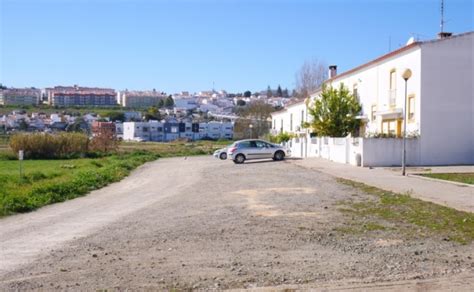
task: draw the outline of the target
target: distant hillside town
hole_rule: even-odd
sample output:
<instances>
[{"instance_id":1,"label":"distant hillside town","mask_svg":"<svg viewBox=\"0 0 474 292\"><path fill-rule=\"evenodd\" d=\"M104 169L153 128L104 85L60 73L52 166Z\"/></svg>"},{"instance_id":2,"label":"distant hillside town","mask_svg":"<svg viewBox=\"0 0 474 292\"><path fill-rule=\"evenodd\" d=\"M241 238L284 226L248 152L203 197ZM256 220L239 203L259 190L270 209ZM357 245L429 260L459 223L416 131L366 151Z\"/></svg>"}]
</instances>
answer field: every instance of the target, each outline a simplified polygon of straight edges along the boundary
<instances>
[{"instance_id":1,"label":"distant hillside town","mask_svg":"<svg viewBox=\"0 0 474 292\"><path fill-rule=\"evenodd\" d=\"M38 132L83 131L92 135L93 124L97 122L114 124L117 137L125 140L144 141L171 141L177 139L232 139L234 135L234 125L237 120L242 119L238 109L257 102L267 105L274 109L280 109L293 100L289 97L287 89L282 90L279 85L277 90L268 89L260 92L228 93L224 90L217 91L213 90L191 93L186 91L170 94L155 89L149 90L125 90L119 91L109 88L75 86L58 86L47 88L17 88L0 86L0 108L4 108L0 115L0 132L11 133L21 131ZM245 125L245 131L251 122Z\"/></svg>"}]
</instances>

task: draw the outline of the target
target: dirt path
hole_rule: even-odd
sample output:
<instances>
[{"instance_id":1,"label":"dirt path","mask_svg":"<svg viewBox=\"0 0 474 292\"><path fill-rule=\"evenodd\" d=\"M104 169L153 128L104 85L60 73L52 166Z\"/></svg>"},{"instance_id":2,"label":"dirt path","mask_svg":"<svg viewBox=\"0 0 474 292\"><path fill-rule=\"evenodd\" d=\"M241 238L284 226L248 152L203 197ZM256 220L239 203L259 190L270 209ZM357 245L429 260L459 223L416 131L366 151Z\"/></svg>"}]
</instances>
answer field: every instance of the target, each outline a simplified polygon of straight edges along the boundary
<instances>
[{"instance_id":1,"label":"dirt path","mask_svg":"<svg viewBox=\"0 0 474 292\"><path fill-rule=\"evenodd\" d=\"M0 220L0 273L10 270L22 264L27 263L57 247L61 246L71 240L89 235L114 222L118 221L124 216L142 209L167 197L175 195L186 185L195 183L199 178L199 170L188 167L179 168L173 167L176 162L169 160L162 160L158 162L149 163L135 171L131 176L118 183L113 184L103 189L95 191L86 196L60 204L51 205L35 212L13 216ZM188 177L186 181L181 179L180 175Z\"/></svg>"},{"instance_id":2,"label":"dirt path","mask_svg":"<svg viewBox=\"0 0 474 292\"><path fill-rule=\"evenodd\" d=\"M468 290L474 273L473 245L461 245L436 238L405 238L392 230L380 230L365 234L344 234L333 231L352 218L337 210L339 201L350 198L368 196L359 191L339 184L330 176L285 162L281 163L269 162L235 165L228 161L223 162L207 157L163 159L146 165L121 182L95 192L86 197L55 205L30 213L0 220L0 290L29 289L72 289L89 290L102 289L193 288L318 287L325 289L342 289L371 287L425 287L439 289L448 283L457 283L457 290Z\"/></svg>"}]
</instances>

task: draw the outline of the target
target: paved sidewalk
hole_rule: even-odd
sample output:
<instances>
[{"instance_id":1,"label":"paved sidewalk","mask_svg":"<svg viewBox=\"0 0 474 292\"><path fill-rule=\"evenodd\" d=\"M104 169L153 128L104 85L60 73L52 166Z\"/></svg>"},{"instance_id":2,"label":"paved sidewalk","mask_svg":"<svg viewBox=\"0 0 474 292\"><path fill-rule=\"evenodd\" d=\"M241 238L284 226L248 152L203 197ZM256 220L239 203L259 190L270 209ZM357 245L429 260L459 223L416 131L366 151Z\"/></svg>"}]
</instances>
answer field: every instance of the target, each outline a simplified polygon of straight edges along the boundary
<instances>
[{"instance_id":1,"label":"paved sidewalk","mask_svg":"<svg viewBox=\"0 0 474 292\"><path fill-rule=\"evenodd\" d=\"M300 160L287 160L297 165L329 174L338 177L352 180L383 189L398 193L408 193L413 197L432 202L460 210L474 213L474 187L464 186L419 178L415 176L402 176L400 171L396 171L392 168L365 168L332 162L324 159L316 158L307 158ZM454 167L449 168L450 172L461 170L464 172L474 172L474 166L463 166L458 169ZM409 168L407 173L415 173L424 172L422 168ZM425 167L429 169L443 170L443 168L433 167Z\"/></svg>"}]
</instances>

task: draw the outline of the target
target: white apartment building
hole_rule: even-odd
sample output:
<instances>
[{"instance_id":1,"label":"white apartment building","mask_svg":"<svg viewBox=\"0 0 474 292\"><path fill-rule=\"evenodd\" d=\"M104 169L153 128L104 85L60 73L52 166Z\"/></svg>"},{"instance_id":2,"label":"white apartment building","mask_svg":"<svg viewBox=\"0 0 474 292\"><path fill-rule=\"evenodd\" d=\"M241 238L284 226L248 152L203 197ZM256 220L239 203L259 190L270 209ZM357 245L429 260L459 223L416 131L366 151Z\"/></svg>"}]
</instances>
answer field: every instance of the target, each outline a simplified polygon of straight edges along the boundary
<instances>
[{"instance_id":1,"label":"white apartment building","mask_svg":"<svg viewBox=\"0 0 474 292\"><path fill-rule=\"evenodd\" d=\"M0 105L37 105L40 103L41 95L41 90L33 88L9 88L5 89L0 89Z\"/></svg>"},{"instance_id":2,"label":"white apartment building","mask_svg":"<svg viewBox=\"0 0 474 292\"><path fill-rule=\"evenodd\" d=\"M199 107L198 106L197 98L193 97L174 97L174 106L177 108L187 110L193 110Z\"/></svg>"},{"instance_id":3,"label":"white apartment building","mask_svg":"<svg viewBox=\"0 0 474 292\"><path fill-rule=\"evenodd\" d=\"M180 122L174 121L168 122L150 121L148 122L127 122L123 123L123 139L129 141L151 141L164 142L176 140L182 138L186 138L192 140L198 140L206 138L217 139L233 139L233 123L229 122L214 122L202 123Z\"/></svg>"},{"instance_id":4,"label":"white apartment building","mask_svg":"<svg viewBox=\"0 0 474 292\"><path fill-rule=\"evenodd\" d=\"M200 139L207 137L214 139L232 139L233 137L233 123L229 122L222 122L210 121L212 122L204 123L199 123L199 129Z\"/></svg>"},{"instance_id":5,"label":"white apartment building","mask_svg":"<svg viewBox=\"0 0 474 292\"><path fill-rule=\"evenodd\" d=\"M153 106L157 106L160 100L163 100L167 97L164 94L155 90L145 91L130 91L126 90L118 93L117 98L118 103L123 107L134 108L145 108Z\"/></svg>"},{"instance_id":6,"label":"white apartment building","mask_svg":"<svg viewBox=\"0 0 474 292\"><path fill-rule=\"evenodd\" d=\"M297 112L303 110L304 103L287 107L284 111L275 113L272 118L276 125L272 128L299 134L299 138L291 140L291 148L306 149L299 154L303 156L320 156L336 161L367 166L383 166L400 165L402 153L402 139L392 138L370 138L377 135L384 134L400 138L403 134L403 122L407 122L407 135L414 138L408 139L407 150L407 163L413 165L429 165L474 164L474 158L474 31L453 36L445 35L439 39L419 42L411 40L403 47L348 71L338 75L335 66L331 66L330 77L324 84L338 88L342 83L358 98L362 106L360 138L356 139L327 138L321 139L311 138L307 132L298 133L297 128L290 129L288 124L302 121ZM407 88L406 112L404 111L405 99L405 80L401 77L405 69L410 69L412 73L406 84ZM307 102L311 107L313 99L318 98L320 92L315 92Z\"/></svg>"}]
</instances>

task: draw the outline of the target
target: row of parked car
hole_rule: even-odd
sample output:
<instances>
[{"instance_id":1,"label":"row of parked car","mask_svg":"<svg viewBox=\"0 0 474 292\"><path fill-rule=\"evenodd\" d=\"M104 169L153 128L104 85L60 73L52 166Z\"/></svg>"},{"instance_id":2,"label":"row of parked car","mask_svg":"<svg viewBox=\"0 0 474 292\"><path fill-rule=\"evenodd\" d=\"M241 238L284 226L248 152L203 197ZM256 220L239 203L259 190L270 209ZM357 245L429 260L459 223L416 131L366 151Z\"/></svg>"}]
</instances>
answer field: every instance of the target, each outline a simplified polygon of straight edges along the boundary
<instances>
[{"instance_id":1,"label":"row of parked car","mask_svg":"<svg viewBox=\"0 0 474 292\"><path fill-rule=\"evenodd\" d=\"M263 140L253 139L246 139L237 141L230 145L224 148L214 151L214 157L224 160L230 158L234 163L239 164L243 164L246 160L259 159L272 159L276 161L284 160L290 153L289 149L285 148L280 145L274 144Z\"/></svg>"}]
</instances>

